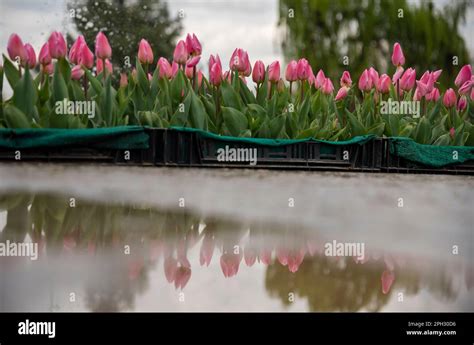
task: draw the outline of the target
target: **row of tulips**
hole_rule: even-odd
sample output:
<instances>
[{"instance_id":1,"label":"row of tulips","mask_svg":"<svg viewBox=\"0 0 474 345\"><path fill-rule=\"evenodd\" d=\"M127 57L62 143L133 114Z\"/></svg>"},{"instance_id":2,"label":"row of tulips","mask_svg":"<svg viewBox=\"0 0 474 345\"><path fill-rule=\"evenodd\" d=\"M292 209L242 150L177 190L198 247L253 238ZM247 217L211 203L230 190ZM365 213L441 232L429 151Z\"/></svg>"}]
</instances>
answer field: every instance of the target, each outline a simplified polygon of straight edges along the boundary
<instances>
[{"instance_id":1,"label":"row of tulips","mask_svg":"<svg viewBox=\"0 0 474 345\"><path fill-rule=\"evenodd\" d=\"M118 74L110 62L112 50L104 33L100 32L96 38L94 55L83 36L79 36L69 50L63 36L58 32L53 32L40 51L38 59L31 45L23 43L18 35L12 34L7 45L9 59L5 56L1 70L3 90L3 72L13 91L13 97L2 101L0 127L21 128L57 127L64 128L83 128L124 125L144 125L163 128L172 126L191 127L231 136L271 138L316 138L336 141L367 134L410 137L422 144L474 146L474 102L474 78L470 64L462 66L452 86L442 93L437 82L442 70L424 72L418 80L415 68L404 68L405 59L401 46L395 42L392 55L393 75L380 74L372 67L365 70L354 84L349 71L344 71L339 82L340 86L336 92L333 81L320 69L315 75L307 59L291 60L286 67L283 80L280 63L276 61L267 66L259 60L252 65L247 52L239 48L235 49L229 63L229 70L224 71L219 55L210 55L208 66L208 79L198 67L203 49L196 35L190 35L176 44L172 63L163 57L156 59L149 43L143 38L139 43L135 67L127 73ZM76 102L89 101L97 103L95 116L66 116L54 106L65 99ZM400 105L407 102L419 103L420 114L398 112L392 108L383 111L384 106L393 101ZM39 74L33 78L31 72L39 63ZM111 81L117 76L117 86Z\"/></svg>"}]
</instances>

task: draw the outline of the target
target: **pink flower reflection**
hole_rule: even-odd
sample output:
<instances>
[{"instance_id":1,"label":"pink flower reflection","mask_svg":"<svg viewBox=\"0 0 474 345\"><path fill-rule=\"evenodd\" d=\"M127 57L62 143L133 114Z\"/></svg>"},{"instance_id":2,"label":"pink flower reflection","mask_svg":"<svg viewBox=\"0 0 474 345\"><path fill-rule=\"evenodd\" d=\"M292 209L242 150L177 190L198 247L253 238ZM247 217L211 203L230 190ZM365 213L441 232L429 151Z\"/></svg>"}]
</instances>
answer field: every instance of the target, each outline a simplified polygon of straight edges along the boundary
<instances>
[{"instance_id":1,"label":"pink flower reflection","mask_svg":"<svg viewBox=\"0 0 474 345\"><path fill-rule=\"evenodd\" d=\"M383 294L387 294L389 292L392 285L395 279L395 275L393 271L385 270L382 274L381 280L382 282L382 290Z\"/></svg>"},{"instance_id":2,"label":"pink flower reflection","mask_svg":"<svg viewBox=\"0 0 474 345\"><path fill-rule=\"evenodd\" d=\"M220 259L220 262L223 273L226 278L231 277L237 274L242 256L239 254L223 254Z\"/></svg>"}]
</instances>

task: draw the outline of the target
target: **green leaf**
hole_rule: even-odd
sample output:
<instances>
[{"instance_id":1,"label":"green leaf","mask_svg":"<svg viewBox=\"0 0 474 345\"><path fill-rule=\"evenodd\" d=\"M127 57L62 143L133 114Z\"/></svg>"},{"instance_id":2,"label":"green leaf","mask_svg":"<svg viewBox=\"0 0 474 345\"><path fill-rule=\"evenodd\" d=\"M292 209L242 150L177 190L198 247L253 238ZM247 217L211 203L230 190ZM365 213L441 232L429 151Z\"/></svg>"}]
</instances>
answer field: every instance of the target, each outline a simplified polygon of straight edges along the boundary
<instances>
[{"instance_id":1,"label":"green leaf","mask_svg":"<svg viewBox=\"0 0 474 345\"><path fill-rule=\"evenodd\" d=\"M281 133L286 121L286 117L284 115L280 115L270 120L269 125L270 133L272 138L276 138L280 137L280 133Z\"/></svg>"},{"instance_id":2,"label":"green leaf","mask_svg":"<svg viewBox=\"0 0 474 345\"><path fill-rule=\"evenodd\" d=\"M71 68L68 61L64 58L60 58L57 63L57 64L59 67L60 72L67 84L71 79Z\"/></svg>"},{"instance_id":3,"label":"green leaf","mask_svg":"<svg viewBox=\"0 0 474 345\"><path fill-rule=\"evenodd\" d=\"M20 80L16 85L14 89L13 104L25 114L30 121L32 120L35 110L36 103L38 98L37 91L30 73L29 68L25 68L24 74Z\"/></svg>"},{"instance_id":4,"label":"green leaf","mask_svg":"<svg viewBox=\"0 0 474 345\"><path fill-rule=\"evenodd\" d=\"M179 70L177 74L173 80L171 82L171 97L173 108L177 107L182 101L183 99L186 95L186 84L184 75L182 70Z\"/></svg>"},{"instance_id":5,"label":"green leaf","mask_svg":"<svg viewBox=\"0 0 474 345\"><path fill-rule=\"evenodd\" d=\"M9 59L4 55L3 54L3 59L4 63L3 68L4 66L4 72L7 79L12 89L16 86L16 83L20 80L20 76L19 71Z\"/></svg>"},{"instance_id":6,"label":"green leaf","mask_svg":"<svg viewBox=\"0 0 474 345\"><path fill-rule=\"evenodd\" d=\"M361 122L351 113L346 109L346 114L351 128L351 132L353 136L358 136L367 134L367 132L365 128Z\"/></svg>"},{"instance_id":7,"label":"green leaf","mask_svg":"<svg viewBox=\"0 0 474 345\"><path fill-rule=\"evenodd\" d=\"M239 110L228 107L222 107L224 123L232 136L239 136L243 130L244 131L248 129L248 121L246 116L241 112Z\"/></svg>"},{"instance_id":8,"label":"green leaf","mask_svg":"<svg viewBox=\"0 0 474 345\"><path fill-rule=\"evenodd\" d=\"M150 84L148 80L148 78L143 68L137 57L136 63L137 77L138 83L144 94L148 94L150 90Z\"/></svg>"},{"instance_id":9,"label":"green leaf","mask_svg":"<svg viewBox=\"0 0 474 345\"><path fill-rule=\"evenodd\" d=\"M190 125L194 128L204 130L208 130L207 119L207 114L203 104L201 100L199 99L191 88L190 90L191 98L190 117L189 115Z\"/></svg>"},{"instance_id":10,"label":"green leaf","mask_svg":"<svg viewBox=\"0 0 474 345\"><path fill-rule=\"evenodd\" d=\"M223 104L224 106L233 108L238 110L242 110L242 103L238 94L230 84L225 81L221 84L221 85L220 89L222 94Z\"/></svg>"},{"instance_id":11,"label":"green leaf","mask_svg":"<svg viewBox=\"0 0 474 345\"><path fill-rule=\"evenodd\" d=\"M256 103L257 101L254 95L249 89L248 87L241 78L237 78L239 79L240 87L240 94L246 105L252 103Z\"/></svg>"},{"instance_id":12,"label":"green leaf","mask_svg":"<svg viewBox=\"0 0 474 345\"><path fill-rule=\"evenodd\" d=\"M10 128L31 128L31 124L26 115L19 109L13 105L9 104L7 104L4 108L4 115L5 121L9 129Z\"/></svg>"}]
</instances>

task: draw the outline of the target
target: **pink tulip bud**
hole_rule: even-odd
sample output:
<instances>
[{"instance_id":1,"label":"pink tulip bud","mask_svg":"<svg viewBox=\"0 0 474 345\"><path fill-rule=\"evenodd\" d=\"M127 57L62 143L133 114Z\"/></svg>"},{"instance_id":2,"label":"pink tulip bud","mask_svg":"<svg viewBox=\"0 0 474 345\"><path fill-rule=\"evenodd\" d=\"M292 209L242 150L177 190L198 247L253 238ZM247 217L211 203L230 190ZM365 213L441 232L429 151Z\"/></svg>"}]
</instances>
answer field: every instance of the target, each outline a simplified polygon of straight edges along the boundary
<instances>
[{"instance_id":1,"label":"pink tulip bud","mask_svg":"<svg viewBox=\"0 0 474 345\"><path fill-rule=\"evenodd\" d=\"M460 87L458 91L460 95L466 95L470 93L471 89L474 85L474 76L469 80L468 80Z\"/></svg>"},{"instance_id":2,"label":"pink tulip bud","mask_svg":"<svg viewBox=\"0 0 474 345\"><path fill-rule=\"evenodd\" d=\"M335 101L338 101L345 98L347 96L349 88L346 86L342 86L338 91L336 97L335 96Z\"/></svg>"},{"instance_id":3,"label":"pink tulip bud","mask_svg":"<svg viewBox=\"0 0 474 345\"><path fill-rule=\"evenodd\" d=\"M65 40L63 36L60 32L54 31L50 36L48 40L49 47L49 51L52 58L57 58L55 59L63 58L66 56L67 52L67 45Z\"/></svg>"},{"instance_id":4,"label":"pink tulip bud","mask_svg":"<svg viewBox=\"0 0 474 345\"><path fill-rule=\"evenodd\" d=\"M231 277L237 274L238 272L239 267L241 259L242 258L240 254L223 254L220 259L220 263L222 270L223 273L226 278Z\"/></svg>"},{"instance_id":5,"label":"pink tulip bud","mask_svg":"<svg viewBox=\"0 0 474 345\"><path fill-rule=\"evenodd\" d=\"M33 47L28 43L26 44L25 45L25 49L27 52L27 64L30 69L31 69L35 68L36 64L36 55Z\"/></svg>"},{"instance_id":6,"label":"pink tulip bud","mask_svg":"<svg viewBox=\"0 0 474 345\"><path fill-rule=\"evenodd\" d=\"M86 44L85 41L84 37L81 35L78 36L78 37L71 47L70 51L69 52L69 61L75 64L78 64L78 57L79 53L82 48L82 45Z\"/></svg>"},{"instance_id":7,"label":"pink tulip bud","mask_svg":"<svg viewBox=\"0 0 474 345\"><path fill-rule=\"evenodd\" d=\"M93 53L85 42L83 43L79 49L78 53L77 54L77 63L88 69L92 68L94 64L94 55Z\"/></svg>"},{"instance_id":8,"label":"pink tulip bud","mask_svg":"<svg viewBox=\"0 0 474 345\"><path fill-rule=\"evenodd\" d=\"M193 69L192 67L188 67L186 66L185 70L185 74L187 78L192 79L193 77Z\"/></svg>"},{"instance_id":9,"label":"pink tulip bud","mask_svg":"<svg viewBox=\"0 0 474 345\"><path fill-rule=\"evenodd\" d=\"M7 49L10 59L14 61L18 58L20 59L20 63L23 64L28 60L28 54L20 37L16 34L12 34L9 38L8 42Z\"/></svg>"},{"instance_id":10,"label":"pink tulip bud","mask_svg":"<svg viewBox=\"0 0 474 345\"><path fill-rule=\"evenodd\" d=\"M191 58L187 61L186 66L188 68L192 68L196 66L200 60L201 57L199 56L195 56Z\"/></svg>"},{"instance_id":11,"label":"pink tulip bud","mask_svg":"<svg viewBox=\"0 0 474 345\"><path fill-rule=\"evenodd\" d=\"M110 59L112 55L112 50L110 45L106 36L103 32L99 32L96 37L95 48L95 54L98 59Z\"/></svg>"},{"instance_id":12,"label":"pink tulip bud","mask_svg":"<svg viewBox=\"0 0 474 345\"><path fill-rule=\"evenodd\" d=\"M285 73L285 77L287 81L292 82L298 80L298 62L294 60L291 60L287 66Z\"/></svg>"},{"instance_id":13,"label":"pink tulip bud","mask_svg":"<svg viewBox=\"0 0 474 345\"><path fill-rule=\"evenodd\" d=\"M269 65L268 70L268 80L271 82L275 83L279 81L280 79L280 66L279 61L275 61Z\"/></svg>"},{"instance_id":14,"label":"pink tulip bud","mask_svg":"<svg viewBox=\"0 0 474 345\"><path fill-rule=\"evenodd\" d=\"M369 71L366 69L365 69L361 76L360 75L358 86L361 91L370 91L372 87L372 80L370 77Z\"/></svg>"},{"instance_id":15,"label":"pink tulip bud","mask_svg":"<svg viewBox=\"0 0 474 345\"><path fill-rule=\"evenodd\" d=\"M142 38L139 44L138 57L138 59L141 64L152 64L154 59L153 54L152 48L151 47L147 40L143 39Z\"/></svg>"},{"instance_id":16,"label":"pink tulip bud","mask_svg":"<svg viewBox=\"0 0 474 345\"><path fill-rule=\"evenodd\" d=\"M162 57L160 57L158 61L157 66L159 69L159 77L162 78L170 79L172 75L171 72L171 66L169 62L166 58Z\"/></svg>"},{"instance_id":17,"label":"pink tulip bud","mask_svg":"<svg viewBox=\"0 0 474 345\"><path fill-rule=\"evenodd\" d=\"M424 83L420 81L416 81L417 89L421 97L425 96L427 93L431 92L430 87L429 85Z\"/></svg>"},{"instance_id":18,"label":"pink tulip bud","mask_svg":"<svg viewBox=\"0 0 474 345\"><path fill-rule=\"evenodd\" d=\"M210 235L206 233L206 234L203 239L200 251L200 266L205 266L203 265L209 266L210 263L214 252L215 245L215 241L212 235Z\"/></svg>"},{"instance_id":19,"label":"pink tulip bud","mask_svg":"<svg viewBox=\"0 0 474 345\"><path fill-rule=\"evenodd\" d=\"M443 104L448 108L450 108L456 105L457 99L456 94L452 88L449 88L445 93L443 97Z\"/></svg>"},{"instance_id":20,"label":"pink tulip bud","mask_svg":"<svg viewBox=\"0 0 474 345\"><path fill-rule=\"evenodd\" d=\"M192 37L189 33L186 38L186 47L188 54L194 56L201 55L202 49L201 45L198 39L195 34L192 34Z\"/></svg>"},{"instance_id":21,"label":"pink tulip bud","mask_svg":"<svg viewBox=\"0 0 474 345\"><path fill-rule=\"evenodd\" d=\"M435 102L438 101L439 97L440 97L440 93L438 88L433 88L433 90L429 93L425 95L426 100Z\"/></svg>"},{"instance_id":22,"label":"pink tulip bud","mask_svg":"<svg viewBox=\"0 0 474 345\"><path fill-rule=\"evenodd\" d=\"M322 92L325 94L331 94L334 90L333 84L331 80L328 78L326 78L323 84L322 88Z\"/></svg>"},{"instance_id":23,"label":"pink tulip bud","mask_svg":"<svg viewBox=\"0 0 474 345\"><path fill-rule=\"evenodd\" d=\"M405 58L401 47L399 43L395 43L393 47L392 60L392 64L397 67L397 66L401 66L405 64Z\"/></svg>"},{"instance_id":24,"label":"pink tulip bud","mask_svg":"<svg viewBox=\"0 0 474 345\"><path fill-rule=\"evenodd\" d=\"M84 73L84 71L80 65L77 65L73 67L71 71L71 78L74 80L79 80L83 77Z\"/></svg>"},{"instance_id":25,"label":"pink tulip bud","mask_svg":"<svg viewBox=\"0 0 474 345\"><path fill-rule=\"evenodd\" d=\"M404 73L402 77L400 78L399 85L402 90L408 91L412 89L415 85L416 79L416 71L412 68L408 68Z\"/></svg>"},{"instance_id":26,"label":"pink tulip bud","mask_svg":"<svg viewBox=\"0 0 474 345\"><path fill-rule=\"evenodd\" d=\"M188 59L188 53L187 51L185 42L181 39L177 44L174 51L173 55L173 59L177 64L181 65L185 65Z\"/></svg>"},{"instance_id":27,"label":"pink tulip bud","mask_svg":"<svg viewBox=\"0 0 474 345\"><path fill-rule=\"evenodd\" d=\"M455 80L455 85L458 87L462 86L465 82L471 79L472 71L472 69L470 65L469 64L463 66L457 76Z\"/></svg>"},{"instance_id":28,"label":"pink tulip bud","mask_svg":"<svg viewBox=\"0 0 474 345\"><path fill-rule=\"evenodd\" d=\"M470 97L471 100L474 101L474 86L471 90Z\"/></svg>"},{"instance_id":29,"label":"pink tulip bud","mask_svg":"<svg viewBox=\"0 0 474 345\"><path fill-rule=\"evenodd\" d=\"M54 70L54 68L53 63L49 63L49 64L42 65L42 69L43 73L45 73L49 75L53 74Z\"/></svg>"},{"instance_id":30,"label":"pink tulip bud","mask_svg":"<svg viewBox=\"0 0 474 345\"><path fill-rule=\"evenodd\" d=\"M128 84L128 78L126 73L121 73L120 82L120 87L126 87Z\"/></svg>"},{"instance_id":31,"label":"pink tulip bud","mask_svg":"<svg viewBox=\"0 0 474 345\"><path fill-rule=\"evenodd\" d=\"M175 62L173 61L171 65L171 78L174 78L178 72L179 68L179 65Z\"/></svg>"},{"instance_id":32,"label":"pink tulip bud","mask_svg":"<svg viewBox=\"0 0 474 345\"><path fill-rule=\"evenodd\" d=\"M133 68L131 72L131 76L133 81L136 83L137 81L137 73L136 68Z\"/></svg>"},{"instance_id":33,"label":"pink tulip bud","mask_svg":"<svg viewBox=\"0 0 474 345\"><path fill-rule=\"evenodd\" d=\"M49 52L49 44L47 43L45 43L42 47L39 54L39 61L41 65L46 65L50 64L52 59Z\"/></svg>"},{"instance_id":34,"label":"pink tulip bud","mask_svg":"<svg viewBox=\"0 0 474 345\"><path fill-rule=\"evenodd\" d=\"M250 64L249 60L248 53L242 49L238 48L236 48L233 53L230 60L229 65L230 69L233 71L238 71L238 72L247 74L249 72L250 68Z\"/></svg>"},{"instance_id":35,"label":"pink tulip bud","mask_svg":"<svg viewBox=\"0 0 474 345\"><path fill-rule=\"evenodd\" d=\"M259 60L257 60L254 65L252 76L253 81L258 84L264 82L265 78L265 67L263 62Z\"/></svg>"},{"instance_id":36,"label":"pink tulip bud","mask_svg":"<svg viewBox=\"0 0 474 345\"><path fill-rule=\"evenodd\" d=\"M320 89L323 85L326 79L325 75L323 71L324 70L319 70L316 77L315 82L314 84L317 89Z\"/></svg>"},{"instance_id":37,"label":"pink tulip bud","mask_svg":"<svg viewBox=\"0 0 474 345\"><path fill-rule=\"evenodd\" d=\"M352 83L351 77L349 72L348 71L344 71L340 80L340 84L342 88L344 86L351 87Z\"/></svg>"},{"instance_id":38,"label":"pink tulip bud","mask_svg":"<svg viewBox=\"0 0 474 345\"><path fill-rule=\"evenodd\" d=\"M378 92L385 94L389 93L391 83L391 79L390 78L387 74L383 74L379 79L379 81L376 87Z\"/></svg>"},{"instance_id":39,"label":"pink tulip bud","mask_svg":"<svg viewBox=\"0 0 474 345\"><path fill-rule=\"evenodd\" d=\"M451 127L449 131L449 134L452 139L454 139L455 135L455 128L453 127Z\"/></svg>"},{"instance_id":40,"label":"pink tulip bud","mask_svg":"<svg viewBox=\"0 0 474 345\"><path fill-rule=\"evenodd\" d=\"M221 84L222 80L222 65L220 59L218 55L216 55L215 59L214 57L212 54L211 57L209 61L209 80L211 84L215 86L219 86Z\"/></svg>"},{"instance_id":41,"label":"pink tulip bud","mask_svg":"<svg viewBox=\"0 0 474 345\"><path fill-rule=\"evenodd\" d=\"M398 66L395 73L394 74L392 78L393 83L396 84L399 79L402 75L404 71L404 68L400 66Z\"/></svg>"},{"instance_id":42,"label":"pink tulip bud","mask_svg":"<svg viewBox=\"0 0 474 345\"><path fill-rule=\"evenodd\" d=\"M309 72L310 66L307 60L303 58L299 60L297 64L297 75L299 80L306 80L308 79L310 74Z\"/></svg>"},{"instance_id":43,"label":"pink tulip bud","mask_svg":"<svg viewBox=\"0 0 474 345\"><path fill-rule=\"evenodd\" d=\"M312 68L310 68L309 73L310 71L309 79L308 77L308 81L310 85L310 86L314 85L316 81L316 78L313 72Z\"/></svg>"},{"instance_id":44,"label":"pink tulip bud","mask_svg":"<svg viewBox=\"0 0 474 345\"><path fill-rule=\"evenodd\" d=\"M379 75L377 71L372 67L370 67L369 72L369 76L371 80L371 83L372 87L376 87L379 81Z\"/></svg>"},{"instance_id":45,"label":"pink tulip bud","mask_svg":"<svg viewBox=\"0 0 474 345\"><path fill-rule=\"evenodd\" d=\"M465 95L464 95L459 98L459 100L457 106L458 111L464 111L466 109L467 105L467 99Z\"/></svg>"},{"instance_id":46,"label":"pink tulip bud","mask_svg":"<svg viewBox=\"0 0 474 345\"><path fill-rule=\"evenodd\" d=\"M416 88L413 96L413 101L421 101L421 100L423 97L423 95L421 95L420 90L419 88ZM403 92L403 90L401 90L399 91Z\"/></svg>"},{"instance_id":47,"label":"pink tulip bud","mask_svg":"<svg viewBox=\"0 0 474 345\"><path fill-rule=\"evenodd\" d=\"M96 64L96 70L97 74L99 74L103 72L103 62L101 59L97 59ZM112 65L108 59L106 59L105 62L105 66L108 72L111 73L112 73L113 69Z\"/></svg>"},{"instance_id":48,"label":"pink tulip bud","mask_svg":"<svg viewBox=\"0 0 474 345\"><path fill-rule=\"evenodd\" d=\"M148 73L147 76L148 80L151 81L153 77L151 73Z\"/></svg>"}]
</instances>

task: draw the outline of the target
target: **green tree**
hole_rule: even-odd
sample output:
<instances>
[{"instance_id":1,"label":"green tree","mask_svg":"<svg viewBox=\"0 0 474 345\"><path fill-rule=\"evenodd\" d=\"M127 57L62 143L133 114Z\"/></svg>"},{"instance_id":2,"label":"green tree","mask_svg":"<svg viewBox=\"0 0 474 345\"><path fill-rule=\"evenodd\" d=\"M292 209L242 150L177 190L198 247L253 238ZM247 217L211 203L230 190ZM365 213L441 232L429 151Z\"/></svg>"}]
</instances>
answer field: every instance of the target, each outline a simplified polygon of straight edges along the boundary
<instances>
[{"instance_id":1,"label":"green tree","mask_svg":"<svg viewBox=\"0 0 474 345\"><path fill-rule=\"evenodd\" d=\"M406 56L406 65L415 67L419 76L427 69L443 69L441 80L444 85L452 85L454 76L463 64L469 63L469 53L458 28L465 20L466 11L473 5L473 0L461 0L449 3L441 9L436 9L432 1L423 1L417 6L408 3L404 0L280 0L279 9L279 25L282 30L282 47L287 59L305 57L309 60L316 72L321 68L333 79L339 78L344 69L350 70L355 81L367 66L374 66L378 71L393 73L394 69L390 62L392 47L395 42L400 42ZM453 56L458 56L459 66L453 66ZM344 56L349 57L349 65L345 66L343 62Z\"/></svg>"},{"instance_id":2,"label":"green tree","mask_svg":"<svg viewBox=\"0 0 474 345\"><path fill-rule=\"evenodd\" d=\"M179 17L172 18L169 13L167 4L158 0L140 0L136 1L116 0L103 1L91 0L73 0L68 3L68 13L74 14L73 22L78 32L83 35L92 49L95 41L95 37L99 31L103 31L107 36L112 47L112 62L115 68L123 69L127 67L127 56L130 63L134 67L139 42L143 37L151 44L155 58L163 56L167 58L171 58L176 39L182 30L181 22Z\"/></svg>"}]
</instances>

